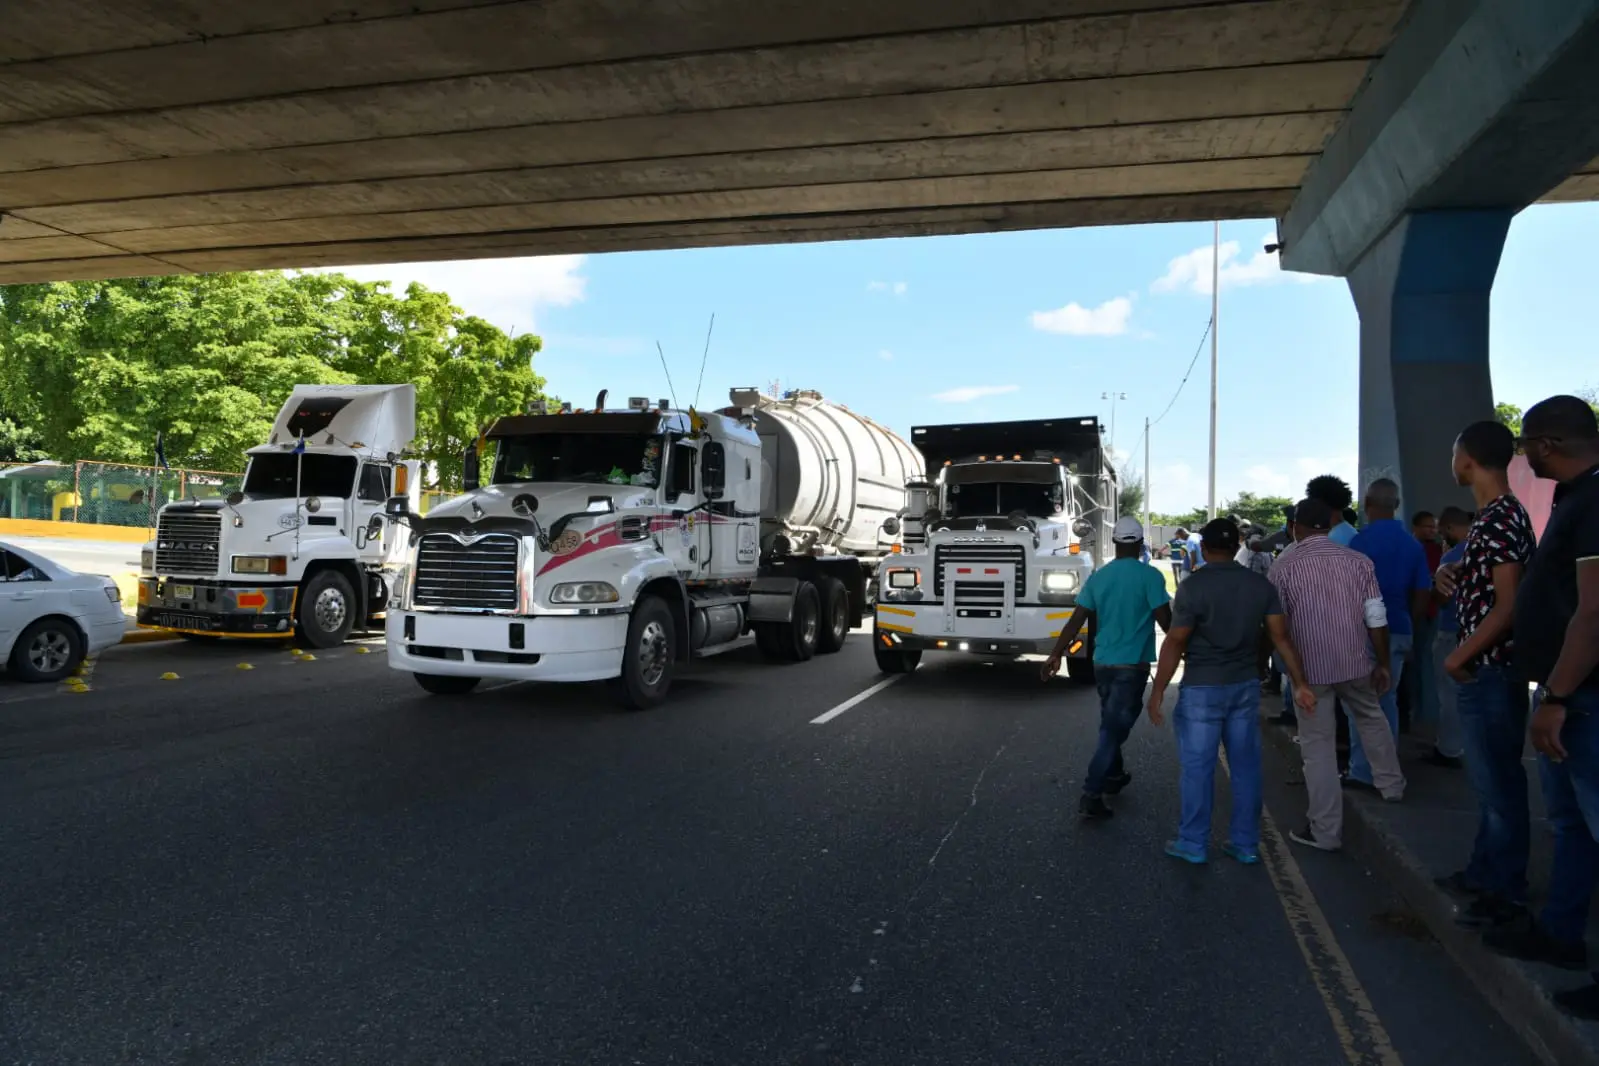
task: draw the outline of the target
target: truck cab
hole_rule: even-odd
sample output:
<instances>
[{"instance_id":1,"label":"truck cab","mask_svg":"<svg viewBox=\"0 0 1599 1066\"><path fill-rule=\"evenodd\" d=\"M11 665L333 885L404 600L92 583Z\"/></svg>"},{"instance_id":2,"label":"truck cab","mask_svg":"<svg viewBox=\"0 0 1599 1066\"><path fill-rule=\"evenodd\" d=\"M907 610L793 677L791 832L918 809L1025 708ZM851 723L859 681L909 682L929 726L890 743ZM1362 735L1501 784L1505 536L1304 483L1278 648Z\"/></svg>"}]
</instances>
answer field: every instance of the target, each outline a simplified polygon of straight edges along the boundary
<instances>
[{"instance_id":1,"label":"truck cab","mask_svg":"<svg viewBox=\"0 0 1599 1066\"><path fill-rule=\"evenodd\" d=\"M137 619L141 627L168 630L190 639L249 638L282 639L297 636L316 648L335 646L382 614L405 552L404 534L385 513L387 501L397 494L417 499L419 464L400 457L414 434L414 387L400 386L297 386L277 416L268 441L250 450L242 488L223 500L179 500L158 512L156 538L142 550Z\"/></svg>"},{"instance_id":2,"label":"truck cab","mask_svg":"<svg viewBox=\"0 0 1599 1066\"><path fill-rule=\"evenodd\" d=\"M907 483L905 512L893 523L903 534L904 552L883 567L878 584L873 644L878 666L886 673L909 673L927 651L1009 656L1048 653L1075 606L1075 596L1107 547L1115 510L1115 479L1103 455L1097 418L921 427L913 429L912 440L926 459L930 477ZM1068 673L1079 680L1092 677L1092 633L1086 630L1068 651Z\"/></svg>"}]
</instances>

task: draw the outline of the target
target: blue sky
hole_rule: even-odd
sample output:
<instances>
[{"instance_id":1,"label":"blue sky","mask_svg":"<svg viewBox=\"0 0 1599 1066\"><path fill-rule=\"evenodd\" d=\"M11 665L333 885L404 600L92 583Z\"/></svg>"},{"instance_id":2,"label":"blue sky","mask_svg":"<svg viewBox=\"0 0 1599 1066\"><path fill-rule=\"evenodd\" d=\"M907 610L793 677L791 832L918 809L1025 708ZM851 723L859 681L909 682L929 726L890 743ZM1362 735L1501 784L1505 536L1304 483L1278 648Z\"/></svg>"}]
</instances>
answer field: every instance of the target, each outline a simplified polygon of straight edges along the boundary
<instances>
[{"instance_id":1,"label":"blue sky","mask_svg":"<svg viewBox=\"0 0 1599 1066\"><path fill-rule=\"evenodd\" d=\"M403 285L414 279L450 293L457 304L508 329L539 331L546 345L536 364L555 393L584 407L605 387L613 398L669 395L654 344L665 351L680 402L694 395L708 319L717 315L700 403L720 406L732 385L810 387L902 432L921 423L1097 414L1111 421L1107 392L1127 395L1115 405L1115 445L1140 470L1142 421L1165 410L1195 353L1209 315L1210 223L842 243L630 253L358 268L347 272ZM1260 220L1222 224L1218 494L1223 500L1241 490L1297 495L1310 475L1331 471L1352 479L1356 463L1358 321L1343 282L1286 275L1262 249L1274 224ZM1493 372L1497 398L1527 406L1549 394L1599 386L1599 366L1590 343L1588 249L1599 244L1599 204L1533 207L1515 220L1501 265L1493 302ZM1208 345L1183 392L1152 434L1152 505L1159 511L1181 511L1206 500Z\"/></svg>"}]
</instances>

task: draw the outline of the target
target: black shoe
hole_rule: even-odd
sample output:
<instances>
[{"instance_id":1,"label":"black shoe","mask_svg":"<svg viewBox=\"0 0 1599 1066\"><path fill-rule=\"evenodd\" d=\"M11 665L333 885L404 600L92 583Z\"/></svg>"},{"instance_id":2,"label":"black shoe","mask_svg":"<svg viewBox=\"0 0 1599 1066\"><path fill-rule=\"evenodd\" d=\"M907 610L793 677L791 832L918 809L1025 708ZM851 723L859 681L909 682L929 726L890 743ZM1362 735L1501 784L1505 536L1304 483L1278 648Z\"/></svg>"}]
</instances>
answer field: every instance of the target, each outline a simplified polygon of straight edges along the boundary
<instances>
[{"instance_id":1,"label":"black shoe","mask_svg":"<svg viewBox=\"0 0 1599 1066\"><path fill-rule=\"evenodd\" d=\"M1529 915L1524 915L1521 919L1501 927L1489 929L1483 933L1483 944L1498 954L1529 962L1543 963L1563 969L1578 971L1587 969L1587 945L1580 941L1574 944L1554 939Z\"/></svg>"},{"instance_id":2,"label":"black shoe","mask_svg":"<svg viewBox=\"0 0 1599 1066\"><path fill-rule=\"evenodd\" d=\"M1284 712L1267 718L1268 724L1291 727L1297 727L1298 723L1296 715L1289 712Z\"/></svg>"},{"instance_id":3,"label":"black shoe","mask_svg":"<svg viewBox=\"0 0 1599 1066\"><path fill-rule=\"evenodd\" d=\"M1377 792L1375 785L1352 777L1345 771L1340 777L1340 784L1344 788L1356 791Z\"/></svg>"},{"instance_id":4,"label":"black shoe","mask_svg":"<svg viewBox=\"0 0 1599 1066\"><path fill-rule=\"evenodd\" d=\"M1576 989L1555 993L1551 998L1561 1010L1577 1018L1592 1021L1599 1021L1599 982Z\"/></svg>"},{"instance_id":5,"label":"black shoe","mask_svg":"<svg viewBox=\"0 0 1599 1066\"><path fill-rule=\"evenodd\" d=\"M1464 927L1486 930L1508 926L1526 918L1525 906L1512 903L1496 895L1486 893L1474 900L1456 916L1456 923Z\"/></svg>"},{"instance_id":6,"label":"black shoe","mask_svg":"<svg viewBox=\"0 0 1599 1066\"><path fill-rule=\"evenodd\" d=\"M1450 769L1461 769L1464 765L1463 758L1456 756L1447 756L1435 747L1423 761L1430 765Z\"/></svg>"},{"instance_id":7,"label":"black shoe","mask_svg":"<svg viewBox=\"0 0 1599 1066\"><path fill-rule=\"evenodd\" d=\"M1079 815L1085 819L1092 820L1104 820L1113 817L1114 811L1106 804L1101 796L1095 796L1083 795L1079 803Z\"/></svg>"},{"instance_id":8,"label":"black shoe","mask_svg":"<svg viewBox=\"0 0 1599 1066\"><path fill-rule=\"evenodd\" d=\"M1104 782L1103 791L1105 795L1117 795L1132 782L1133 776L1130 772L1125 771L1119 775L1107 776Z\"/></svg>"},{"instance_id":9,"label":"black shoe","mask_svg":"<svg viewBox=\"0 0 1599 1066\"><path fill-rule=\"evenodd\" d=\"M1436 886L1455 898L1468 903L1474 900L1483 894L1483 890L1469 879L1465 871L1458 871L1447 876L1435 878L1433 882Z\"/></svg>"},{"instance_id":10,"label":"black shoe","mask_svg":"<svg viewBox=\"0 0 1599 1066\"><path fill-rule=\"evenodd\" d=\"M1305 846L1324 851L1336 851L1341 849L1334 847L1329 847L1318 842L1311 826L1307 824L1302 828L1290 831L1289 836L1292 841Z\"/></svg>"}]
</instances>

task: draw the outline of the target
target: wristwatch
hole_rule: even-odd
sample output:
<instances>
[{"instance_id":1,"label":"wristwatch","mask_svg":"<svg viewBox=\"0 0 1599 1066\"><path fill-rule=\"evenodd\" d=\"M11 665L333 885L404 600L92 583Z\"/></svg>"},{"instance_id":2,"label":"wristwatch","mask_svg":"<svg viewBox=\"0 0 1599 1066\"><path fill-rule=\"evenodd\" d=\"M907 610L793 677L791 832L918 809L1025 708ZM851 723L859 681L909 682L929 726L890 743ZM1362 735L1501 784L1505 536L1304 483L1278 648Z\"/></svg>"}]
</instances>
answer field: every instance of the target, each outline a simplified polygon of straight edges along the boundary
<instances>
[{"instance_id":1,"label":"wristwatch","mask_svg":"<svg viewBox=\"0 0 1599 1066\"><path fill-rule=\"evenodd\" d=\"M1551 690L1546 687L1540 687L1540 706L1551 704L1561 706L1565 706L1570 696L1562 696L1554 694Z\"/></svg>"}]
</instances>

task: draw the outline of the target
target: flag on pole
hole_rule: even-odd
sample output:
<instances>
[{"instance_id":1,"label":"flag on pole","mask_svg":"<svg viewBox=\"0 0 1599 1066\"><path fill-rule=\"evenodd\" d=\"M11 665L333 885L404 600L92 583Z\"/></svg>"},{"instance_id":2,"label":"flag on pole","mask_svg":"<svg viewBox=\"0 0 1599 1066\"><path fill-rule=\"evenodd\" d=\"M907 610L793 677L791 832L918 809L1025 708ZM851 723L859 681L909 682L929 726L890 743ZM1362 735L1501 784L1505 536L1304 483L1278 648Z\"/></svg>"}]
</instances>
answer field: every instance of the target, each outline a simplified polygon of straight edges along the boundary
<instances>
[{"instance_id":1,"label":"flag on pole","mask_svg":"<svg viewBox=\"0 0 1599 1066\"><path fill-rule=\"evenodd\" d=\"M306 440L303 434L297 438L295 446L291 454L302 455L306 452Z\"/></svg>"}]
</instances>

